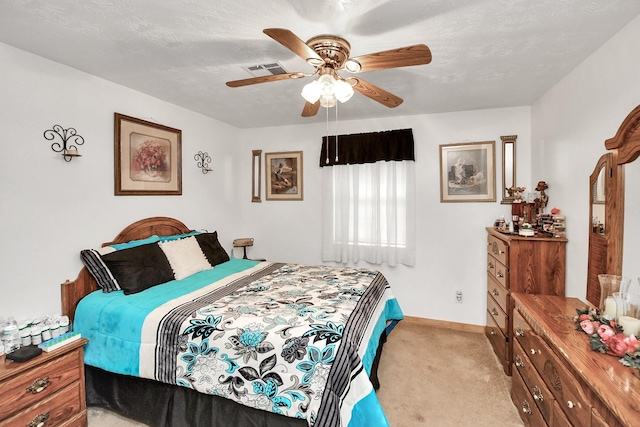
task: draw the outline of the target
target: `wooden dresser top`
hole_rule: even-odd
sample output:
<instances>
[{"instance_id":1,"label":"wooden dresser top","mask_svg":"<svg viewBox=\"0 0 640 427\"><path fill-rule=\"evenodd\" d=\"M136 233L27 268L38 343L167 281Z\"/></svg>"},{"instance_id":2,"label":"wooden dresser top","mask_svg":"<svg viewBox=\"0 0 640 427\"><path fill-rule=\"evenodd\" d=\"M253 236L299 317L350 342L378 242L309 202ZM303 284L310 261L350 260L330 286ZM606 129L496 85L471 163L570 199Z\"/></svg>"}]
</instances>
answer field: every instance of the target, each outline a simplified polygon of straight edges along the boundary
<instances>
[{"instance_id":1,"label":"wooden dresser top","mask_svg":"<svg viewBox=\"0 0 640 427\"><path fill-rule=\"evenodd\" d=\"M634 368L626 367L620 363L618 358L591 350L587 335L577 330L573 320L577 309L583 309L588 305L578 299L555 296L514 293L515 307L520 311L536 333L545 339L580 377L598 396L601 401L626 425L636 425L640 419L640 377Z\"/></svg>"}]
</instances>

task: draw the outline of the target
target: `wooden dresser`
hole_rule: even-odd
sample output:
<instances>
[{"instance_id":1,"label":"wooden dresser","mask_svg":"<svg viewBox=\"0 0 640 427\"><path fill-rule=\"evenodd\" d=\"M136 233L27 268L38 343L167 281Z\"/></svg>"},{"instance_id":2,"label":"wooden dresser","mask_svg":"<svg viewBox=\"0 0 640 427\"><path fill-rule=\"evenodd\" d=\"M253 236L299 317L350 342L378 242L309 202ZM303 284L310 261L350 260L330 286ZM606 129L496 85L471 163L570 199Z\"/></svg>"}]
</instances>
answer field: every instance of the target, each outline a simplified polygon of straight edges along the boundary
<instances>
[{"instance_id":1,"label":"wooden dresser","mask_svg":"<svg viewBox=\"0 0 640 427\"><path fill-rule=\"evenodd\" d=\"M578 299L541 295L513 294L515 303L514 326L516 337L514 345L514 370L512 380L512 398L526 426L564 426L597 427L608 426L615 427L640 425L640 377L635 369L623 366L618 358L592 351L586 334L577 330L573 320L577 309L583 309L588 305Z\"/></svg>"},{"instance_id":2,"label":"wooden dresser","mask_svg":"<svg viewBox=\"0 0 640 427\"><path fill-rule=\"evenodd\" d=\"M72 427L87 427L83 351L83 347L87 340L81 339L49 353L44 352L35 358L23 363L6 361L4 356L0 356L0 427L29 426L51 427L55 426Z\"/></svg>"},{"instance_id":3,"label":"wooden dresser","mask_svg":"<svg viewBox=\"0 0 640 427\"><path fill-rule=\"evenodd\" d=\"M501 233L491 227L488 228L487 255L487 316L485 332L503 366L504 372L511 376L513 347L511 314L513 310L513 303L509 294L513 292L557 295L564 296L565 292L566 238L526 237Z\"/></svg>"}]
</instances>

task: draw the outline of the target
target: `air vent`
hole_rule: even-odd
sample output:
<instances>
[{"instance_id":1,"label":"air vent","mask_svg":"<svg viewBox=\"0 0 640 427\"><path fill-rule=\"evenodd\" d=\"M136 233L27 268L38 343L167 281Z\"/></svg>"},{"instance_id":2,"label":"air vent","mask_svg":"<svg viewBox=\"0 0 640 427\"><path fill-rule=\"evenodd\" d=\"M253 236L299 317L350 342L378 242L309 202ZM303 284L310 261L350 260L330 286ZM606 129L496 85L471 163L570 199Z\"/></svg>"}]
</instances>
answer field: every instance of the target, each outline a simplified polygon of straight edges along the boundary
<instances>
[{"instance_id":1,"label":"air vent","mask_svg":"<svg viewBox=\"0 0 640 427\"><path fill-rule=\"evenodd\" d=\"M273 62L271 63L261 64L243 67L241 67L255 77L269 76L272 75L288 74L288 71L278 62Z\"/></svg>"}]
</instances>

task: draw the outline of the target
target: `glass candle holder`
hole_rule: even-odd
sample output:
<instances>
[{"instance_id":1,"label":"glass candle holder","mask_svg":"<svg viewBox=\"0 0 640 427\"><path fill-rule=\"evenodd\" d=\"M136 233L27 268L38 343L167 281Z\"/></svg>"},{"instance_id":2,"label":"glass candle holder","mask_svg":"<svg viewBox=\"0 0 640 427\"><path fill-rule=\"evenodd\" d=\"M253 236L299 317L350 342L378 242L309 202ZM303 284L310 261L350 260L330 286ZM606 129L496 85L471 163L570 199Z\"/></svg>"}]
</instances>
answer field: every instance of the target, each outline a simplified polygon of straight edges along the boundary
<instances>
[{"instance_id":1,"label":"glass candle holder","mask_svg":"<svg viewBox=\"0 0 640 427\"><path fill-rule=\"evenodd\" d=\"M610 319L617 318L615 301L613 296L615 292L627 293L629 287L632 279L623 276L606 274L600 274L598 277L601 291L600 296L599 312L604 316Z\"/></svg>"}]
</instances>

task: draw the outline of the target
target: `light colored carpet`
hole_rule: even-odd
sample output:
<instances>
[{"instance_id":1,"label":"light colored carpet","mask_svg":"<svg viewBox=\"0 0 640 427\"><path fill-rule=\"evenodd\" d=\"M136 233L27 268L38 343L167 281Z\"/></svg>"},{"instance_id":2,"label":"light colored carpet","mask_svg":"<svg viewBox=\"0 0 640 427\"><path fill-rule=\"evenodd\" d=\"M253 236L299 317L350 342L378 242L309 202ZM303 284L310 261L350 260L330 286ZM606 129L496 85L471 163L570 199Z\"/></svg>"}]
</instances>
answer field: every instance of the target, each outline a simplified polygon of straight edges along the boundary
<instances>
[{"instance_id":1,"label":"light colored carpet","mask_svg":"<svg viewBox=\"0 0 640 427\"><path fill-rule=\"evenodd\" d=\"M524 426L510 398L511 378L505 375L485 336L481 334L426 326L418 323L405 321L399 323L389 337L384 349L379 368L381 387L377 394L392 427L447 427L486 426L519 427ZM144 425L99 408L88 408L89 427L140 427Z\"/></svg>"}]
</instances>

